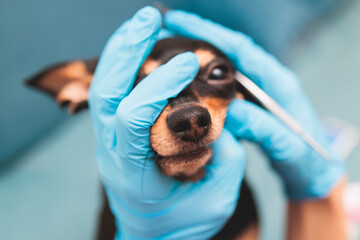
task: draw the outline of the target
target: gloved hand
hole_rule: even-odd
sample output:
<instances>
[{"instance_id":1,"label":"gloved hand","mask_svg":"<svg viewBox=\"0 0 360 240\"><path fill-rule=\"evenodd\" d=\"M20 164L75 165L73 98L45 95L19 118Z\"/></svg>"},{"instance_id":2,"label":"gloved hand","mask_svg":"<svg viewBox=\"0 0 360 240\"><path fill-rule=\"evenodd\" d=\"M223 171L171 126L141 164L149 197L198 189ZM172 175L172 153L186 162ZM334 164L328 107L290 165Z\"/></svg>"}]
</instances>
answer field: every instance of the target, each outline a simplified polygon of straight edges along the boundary
<instances>
[{"instance_id":1,"label":"gloved hand","mask_svg":"<svg viewBox=\"0 0 360 240\"><path fill-rule=\"evenodd\" d=\"M206 166L207 173L204 179L196 183L181 183L162 174L157 168L154 157L150 151L149 130L166 104L168 98L173 98L192 81L198 71L198 61L193 53L180 54L153 72L132 90L134 79L139 68L150 52L157 39L161 26L161 16L157 9L147 7L137 12L133 18L118 29L109 40L101 56L90 90L89 104L97 142L97 158L101 176L118 229L116 239L206 239L218 232L222 226L234 211L239 194L239 187L242 180L245 166L245 153L243 148L231 134L225 130L213 147L214 154L210 165Z\"/></svg>"},{"instance_id":2,"label":"gloved hand","mask_svg":"<svg viewBox=\"0 0 360 240\"><path fill-rule=\"evenodd\" d=\"M241 33L229 29L193 14L182 11L173 10L166 13L164 20L165 27L180 35L203 40L210 42L224 52L231 59L238 70L250 78L276 101L303 126L305 130L332 154L332 162L328 162L322 158L308 146L305 142L269 113L249 102L237 100L230 105L227 120L225 125L236 137L253 141L259 144L269 157L271 164L283 180L288 197L299 200L310 198L319 198L327 196L336 183L344 176L345 169L344 164L331 150L322 128L308 99L303 92L296 76L273 57L258 46L248 37Z\"/></svg>"}]
</instances>

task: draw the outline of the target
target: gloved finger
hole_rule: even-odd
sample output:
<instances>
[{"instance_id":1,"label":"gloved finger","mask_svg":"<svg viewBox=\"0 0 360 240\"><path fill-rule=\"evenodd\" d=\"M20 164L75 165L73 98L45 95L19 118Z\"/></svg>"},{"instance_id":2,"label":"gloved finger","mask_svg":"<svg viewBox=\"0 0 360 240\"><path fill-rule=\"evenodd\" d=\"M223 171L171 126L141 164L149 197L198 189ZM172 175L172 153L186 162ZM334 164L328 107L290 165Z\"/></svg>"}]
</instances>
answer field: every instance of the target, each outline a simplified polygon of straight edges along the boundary
<instances>
[{"instance_id":1,"label":"gloved finger","mask_svg":"<svg viewBox=\"0 0 360 240\"><path fill-rule=\"evenodd\" d=\"M165 27L183 36L208 41L221 50L233 61L237 69L254 81L257 85L268 93L272 97L284 107L289 106L289 102L301 94L302 90L294 74L285 67L274 57L252 41L252 39L242 33L231 30L209 20L202 18L198 15L179 10L173 10L166 13L164 17L164 23Z\"/></svg>"},{"instance_id":2,"label":"gloved finger","mask_svg":"<svg viewBox=\"0 0 360 240\"><path fill-rule=\"evenodd\" d=\"M159 11L152 7L145 7L137 12L132 19L119 28L111 37L106 46L100 58L93 80L90 90L90 105L94 118L110 116L114 114L117 108L119 103L131 90L138 70L151 51L157 39L161 26L161 15Z\"/></svg>"},{"instance_id":3,"label":"gloved finger","mask_svg":"<svg viewBox=\"0 0 360 240\"><path fill-rule=\"evenodd\" d=\"M224 128L219 138L212 144L213 154L211 161L206 167L207 176L210 185L214 185L214 182L227 181L232 181L235 185L240 182L243 178L246 166L246 154L244 146L234 137L228 129Z\"/></svg>"},{"instance_id":4,"label":"gloved finger","mask_svg":"<svg viewBox=\"0 0 360 240\"><path fill-rule=\"evenodd\" d=\"M229 105L228 117L226 121L226 126L233 134L239 138L249 140L259 144L269 157L271 165L280 175L284 181L287 194L291 199L300 199L325 197L336 183L345 175L345 166L343 161L327 146L327 142L325 138L317 139L320 144L328 149L331 155L332 161L327 161L321 158L320 155L307 145L304 140L290 130L272 115L253 104L243 100L236 100Z\"/></svg>"},{"instance_id":5,"label":"gloved finger","mask_svg":"<svg viewBox=\"0 0 360 240\"><path fill-rule=\"evenodd\" d=\"M164 28L162 28L159 33L157 39L160 40L167 38L171 38L176 36L176 34L172 31L168 29Z\"/></svg>"},{"instance_id":6,"label":"gloved finger","mask_svg":"<svg viewBox=\"0 0 360 240\"><path fill-rule=\"evenodd\" d=\"M251 141L258 144L267 152L270 159L279 160L283 160L291 158L294 159L298 155L306 151L304 149L308 147L304 141L289 129L275 117L269 113L252 103L242 100L234 100L229 106L227 118L225 124L226 128L238 138Z\"/></svg>"},{"instance_id":7,"label":"gloved finger","mask_svg":"<svg viewBox=\"0 0 360 240\"><path fill-rule=\"evenodd\" d=\"M188 52L179 55L175 57L166 64L153 71L150 75L140 82L132 91L120 104L117 110L117 128L118 144L121 149L119 152L123 153L130 158L139 159L145 158L149 148L149 140L150 128L154 123L160 113L167 104L169 99L177 96L195 77L199 68L199 64L194 53Z\"/></svg>"}]
</instances>

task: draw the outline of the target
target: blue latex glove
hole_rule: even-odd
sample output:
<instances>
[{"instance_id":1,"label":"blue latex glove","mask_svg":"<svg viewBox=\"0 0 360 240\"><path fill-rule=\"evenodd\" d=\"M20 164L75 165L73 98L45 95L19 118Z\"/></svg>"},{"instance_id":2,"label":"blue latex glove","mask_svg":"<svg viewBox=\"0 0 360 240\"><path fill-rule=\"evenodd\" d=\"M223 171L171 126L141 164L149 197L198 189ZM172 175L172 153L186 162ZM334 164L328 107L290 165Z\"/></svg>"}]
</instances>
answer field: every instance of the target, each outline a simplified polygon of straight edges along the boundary
<instances>
[{"instance_id":1,"label":"blue latex glove","mask_svg":"<svg viewBox=\"0 0 360 240\"><path fill-rule=\"evenodd\" d=\"M206 239L218 232L232 214L235 208L239 194L239 187L243 177L245 166L245 153L243 148L231 134L225 130L213 145L214 154L210 164L206 166L207 173L204 179L196 183L181 183L162 174L157 168L154 157L150 152L149 130L166 104L168 98L173 98L192 81L198 71L198 61L193 53L180 54L153 72L132 90L134 79L139 68L150 52L157 39L161 26L161 16L157 9L146 7L138 12L133 18L118 29L109 40L101 56L90 90L89 104L97 141L97 158L101 176L118 229L116 239Z\"/></svg>"},{"instance_id":2,"label":"blue latex glove","mask_svg":"<svg viewBox=\"0 0 360 240\"><path fill-rule=\"evenodd\" d=\"M182 11L173 10L168 12L164 18L165 27L178 34L192 38L201 39L209 42L221 49L231 59L238 70L246 75L273 98L291 115L323 146L332 154L333 162L328 162L323 159L315 152L300 138L269 113L249 102L236 100L230 106L225 127L229 129L233 134L242 139L250 140L258 143L267 154L273 167L278 173L284 182L287 194L292 199L301 199L325 197L344 175L345 171L344 163L332 152L314 111L308 99L303 92L299 82L294 74L256 44L246 35L229 29L193 14Z\"/></svg>"}]
</instances>

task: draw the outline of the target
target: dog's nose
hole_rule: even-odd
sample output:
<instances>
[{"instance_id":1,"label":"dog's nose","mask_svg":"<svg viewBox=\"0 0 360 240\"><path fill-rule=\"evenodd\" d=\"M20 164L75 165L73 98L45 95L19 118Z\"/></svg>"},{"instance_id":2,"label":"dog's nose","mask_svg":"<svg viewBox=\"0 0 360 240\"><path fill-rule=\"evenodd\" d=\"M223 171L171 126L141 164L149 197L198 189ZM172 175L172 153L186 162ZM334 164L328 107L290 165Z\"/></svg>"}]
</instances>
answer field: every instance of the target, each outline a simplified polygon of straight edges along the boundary
<instances>
[{"instance_id":1,"label":"dog's nose","mask_svg":"<svg viewBox=\"0 0 360 240\"><path fill-rule=\"evenodd\" d=\"M182 140L186 142L198 142L208 134L211 124L211 118L208 110L202 107L198 106L193 106L191 107L183 108L176 111L168 116L167 121L168 126L174 135L178 137Z\"/></svg>"}]
</instances>

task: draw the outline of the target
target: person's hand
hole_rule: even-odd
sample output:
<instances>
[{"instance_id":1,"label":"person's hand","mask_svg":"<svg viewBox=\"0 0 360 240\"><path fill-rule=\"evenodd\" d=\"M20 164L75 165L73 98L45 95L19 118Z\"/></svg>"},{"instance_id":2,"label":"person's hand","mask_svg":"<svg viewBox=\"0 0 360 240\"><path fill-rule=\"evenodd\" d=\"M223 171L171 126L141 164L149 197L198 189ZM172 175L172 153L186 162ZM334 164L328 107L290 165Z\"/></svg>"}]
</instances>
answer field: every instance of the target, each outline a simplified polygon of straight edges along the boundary
<instances>
[{"instance_id":1,"label":"person's hand","mask_svg":"<svg viewBox=\"0 0 360 240\"><path fill-rule=\"evenodd\" d=\"M90 90L89 104L97 142L97 158L101 176L109 201L111 209L115 216L117 229L117 239L206 239L217 233L234 211L239 195L239 190L245 167L245 153L243 148L231 134L225 130L213 145L214 154L210 164L206 166L206 177L197 183L182 183L163 175L157 168L154 157L150 149L150 128L170 98L176 97L194 78L198 71L199 66L196 56L192 53L180 54L153 72L132 90L134 80L138 70L156 42L161 26L161 16L157 9L146 7L138 12L133 18L118 29L109 40L101 56Z\"/></svg>"},{"instance_id":2,"label":"person's hand","mask_svg":"<svg viewBox=\"0 0 360 240\"><path fill-rule=\"evenodd\" d=\"M254 43L250 38L243 34L229 29L193 14L177 10L173 10L166 13L164 20L165 27L182 36L204 40L214 45L224 52L233 62L236 68L251 79L274 99L291 115L324 147L331 153L332 162L327 162L315 152L299 137L272 115L255 105L246 101L236 100L230 105L227 120L225 125L236 137L257 142L267 154L274 169L278 172L284 183L289 198L298 200L312 198L319 198L327 196L332 188L337 184L344 175L345 171L344 163L331 150L318 120L308 99L305 95L295 75L280 63L276 59Z\"/></svg>"}]
</instances>

